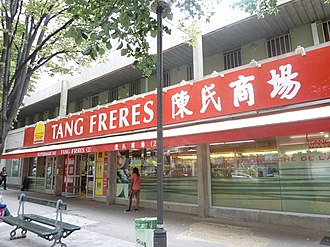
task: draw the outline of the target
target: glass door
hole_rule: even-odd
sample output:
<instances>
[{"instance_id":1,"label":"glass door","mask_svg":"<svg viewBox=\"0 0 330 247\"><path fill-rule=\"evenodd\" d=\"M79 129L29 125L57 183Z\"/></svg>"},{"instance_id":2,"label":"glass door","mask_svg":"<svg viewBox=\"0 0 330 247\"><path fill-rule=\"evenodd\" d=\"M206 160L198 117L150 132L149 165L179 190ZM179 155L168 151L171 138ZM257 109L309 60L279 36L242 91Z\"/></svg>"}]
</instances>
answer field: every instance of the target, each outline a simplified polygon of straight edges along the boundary
<instances>
[{"instance_id":1,"label":"glass door","mask_svg":"<svg viewBox=\"0 0 330 247\"><path fill-rule=\"evenodd\" d=\"M79 156L76 157L75 155L71 155L66 157L65 162L66 169L65 170L65 196L68 197L77 197L81 195L81 177L80 166L80 162L78 162L78 158Z\"/></svg>"},{"instance_id":2,"label":"glass door","mask_svg":"<svg viewBox=\"0 0 330 247\"><path fill-rule=\"evenodd\" d=\"M56 161L56 157L47 157L46 161L45 174L45 193L50 194L54 194L55 182L55 177Z\"/></svg>"},{"instance_id":3,"label":"glass door","mask_svg":"<svg viewBox=\"0 0 330 247\"><path fill-rule=\"evenodd\" d=\"M95 184L95 154L88 154L87 165L87 169L86 186L86 197L89 198L94 198L95 190L94 186Z\"/></svg>"}]
</instances>

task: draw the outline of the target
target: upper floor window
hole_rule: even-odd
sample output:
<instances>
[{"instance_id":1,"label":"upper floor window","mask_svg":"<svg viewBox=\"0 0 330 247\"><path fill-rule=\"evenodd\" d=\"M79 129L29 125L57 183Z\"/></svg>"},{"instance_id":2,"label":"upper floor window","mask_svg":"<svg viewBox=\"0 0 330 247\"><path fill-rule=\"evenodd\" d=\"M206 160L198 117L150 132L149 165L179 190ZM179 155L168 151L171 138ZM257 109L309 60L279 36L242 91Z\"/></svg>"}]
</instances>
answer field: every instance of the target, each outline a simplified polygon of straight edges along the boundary
<instances>
[{"instance_id":1,"label":"upper floor window","mask_svg":"<svg viewBox=\"0 0 330 247\"><path fill-rule=\"evenodd\" d=\"M326 21L322 23L323 30L324 40L326 42L330 41L330 20L328 21Z\"/></svg>"},{"instance_id":2,"label":"upper floor window","mask_svg":"<svg viewBox=\"0 0 330 247\"><path fill-rule=\"evenodd\" d=\"M268 57L272 57L287 53L292 51L291 44L290 35L288 34L284 34L286 35L279 36L272 39L267 40L267 51Z\"/></svg>"},{"instance_id":3,"label":"upper floor window","mask_svg":"<svg viewBox=\"0 0 330 247\"><path fill-rule=\"evenodd\" d=\"M241 50L242 49L236 49L236 50L225 53L224 54L224 68L225 70L240 66L242 65Z\"/></svg>"},{"instance_id":4,"label":"upper floor window","mask_svg":"<svg viewBox=\"0 0 330 247\"><path fill-rule=\"evenodd\" d=\"M168 71L166 72L164 72L163 83L163 87L167 87L170 86L170 72Z\"/></svg>"},{"instance_id":5,"label":"upper floor window","mask_svg":"<svg viewBox=\"0 0 330 247\"><path fill-rule=\"evenodd\" d=\"M135 82L134 82L130 84L129 89L129 96L138 95L141 93L141 82L139 81Z\"/></svg>"},{"instance_id":6,"label":"upper floor window","mask_svg":"<svg viewBox=\"0 0 330 247\"><path fill-rule=\"evenodd\" d=\"M75 102L75 112L81 111L83 108L83 99L81 99Z\"/></svg>"},{"instance_id":7,"label":"upper floor window","mask_svg":"<svg viewBox=\"0 0 330 247\"><path fill-rule=\"evenodd\" d=\"M44 114L42 113L38 113L37 116L37 121L43 121Z\"/></svg>"},{"instance_id":8,"label":"upper floor window","mask_svg":"<svg viewBox=\"0 0 330 247\"><path fill-rule=\"evenodd\" d=\"M109 102L113 102L114 100L118 100L118 87L111 89L109 92L108 98Z\"/></svg>"},{"instance_id":9,"label":"upper floor window","mask_svg":"<svg viewBox=\"0 0 330 247\"><path fill-rule=\"evenodd\" d=\"M194 79L194 73L193 66L194 65L190 64L188 65L187 66L186 77L187 81L189 81Z\"/></svg>"},{"instance_id":10,"label":"upper floor window","mask_svg":"<svg viewBox=\"0 0 330 247\"><path fill-rule=\"evenodd\" d=\"M99 95L95 95L91 97L91 107L97 107L95 106L99 105Z\"/></svg>"}]
</instances>

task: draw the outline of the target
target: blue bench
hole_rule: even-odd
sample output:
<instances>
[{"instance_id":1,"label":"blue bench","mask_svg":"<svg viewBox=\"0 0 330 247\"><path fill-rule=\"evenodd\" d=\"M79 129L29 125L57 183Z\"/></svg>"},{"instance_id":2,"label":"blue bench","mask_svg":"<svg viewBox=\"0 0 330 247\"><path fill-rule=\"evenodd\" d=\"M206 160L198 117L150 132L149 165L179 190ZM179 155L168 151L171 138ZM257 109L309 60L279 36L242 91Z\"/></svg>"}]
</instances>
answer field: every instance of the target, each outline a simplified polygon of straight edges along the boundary
<instances>
[{"instance_id":1,"label":"blue bench","mask_svg":"<svg viewBox=\"0 0 330 247\"><path fill-rule=\"evenodd\" d=\"M37 234L38 236L50 241L54 241L51 247L52 247L58 244L62 247L66 247L66 244L62 243L62 238L66 238L73 232L81 229L80 227L72 224L68 223L62 221L62 211L67 210L67 204L63 203L62 200L52 201L33 197L25 196L25 194L21 194L19 197L19 204L17 216L6 216L1 218L2 221L8 224L17 227L10 232L10 240L21 238L25 238L28 231ZM56 208L56 218L54 219L34 214L25 214L24 207L24 202L33 203ZM16 231L20 231L21 235L16 236Z\"/></svg>"}]
</instances>

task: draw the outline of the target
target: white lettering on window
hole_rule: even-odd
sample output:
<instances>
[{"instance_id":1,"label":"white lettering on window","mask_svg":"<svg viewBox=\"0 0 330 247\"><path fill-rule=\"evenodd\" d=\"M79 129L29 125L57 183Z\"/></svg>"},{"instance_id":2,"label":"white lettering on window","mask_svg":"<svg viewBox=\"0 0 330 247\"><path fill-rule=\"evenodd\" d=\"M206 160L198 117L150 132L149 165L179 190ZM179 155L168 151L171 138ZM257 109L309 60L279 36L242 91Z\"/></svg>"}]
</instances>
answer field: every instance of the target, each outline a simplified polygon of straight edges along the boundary
<instances>
[{"instance_id":1,"label":"white lettering on window","mask_svg":"<svg viewBox=\"0 0 330 247\"><path fill-rule=\"evenodd\" d=\"M239 102L246 101L249 106L250 106L254 105L255 101L254 100L254 94L253 85L249 82L255 79L255 76L251 75L252 76L246 76L240 75L238 76L239 80L230 83L229 86L234 89L234 106L239 108L240 104Z\"/></svg>"},{"instance_id":2,"label":"white lettering on window","mask_svg":"<svg viewBox=\"0 0 330 247\"><path fill-rule=\"evenodd\" d=\"M215 85L216 84L212 84L209 86L205 85L202 89L201 91L202 103L202 107L200 111L200 113L205 113L206 110L211 102L212 102L214 106L219 112L222 110L221 103L221 98L219 97L217 97L217 101L214 96L216 93L217 92L211 90L214 89Z\"/></svg>"},{"instance_id":3,"label":"white lettering on window","mask_svg":"<svg viewBox=\"0 0 330 247\"><path fill-rule=\"evenodd\" d=\"M174 120L176 116L180 115L181 118L184 118L184 115L191 115L194 113L185 107L187 106L187 105L190 99L190 96L189 96L187 91L181 90L181 92L179 93L174 94L171 99L172 103L172 117ZM177 109L179 110L175 111L177 107Z\"/></svg>"},{"instance_id":4,"label":"white lettering on window","mask_svg":"<svg viewBox=\"0 0 330 247\"><path fill-rule=\"evenodd\" d=\"M292 73L292 67L291 63L286 65L279 66L280 74L276 74L277 70L270 70L271 76L272 74L272 79L268 81L267 82L267 83L272 85L273 89L270 95L273 99L276 95L280 95L281 100L282 99L290 99L294 98L297 94L301 86L300 82L296 81L292 81L298 76L298 72Z\"/></svg>"}]
</instances>

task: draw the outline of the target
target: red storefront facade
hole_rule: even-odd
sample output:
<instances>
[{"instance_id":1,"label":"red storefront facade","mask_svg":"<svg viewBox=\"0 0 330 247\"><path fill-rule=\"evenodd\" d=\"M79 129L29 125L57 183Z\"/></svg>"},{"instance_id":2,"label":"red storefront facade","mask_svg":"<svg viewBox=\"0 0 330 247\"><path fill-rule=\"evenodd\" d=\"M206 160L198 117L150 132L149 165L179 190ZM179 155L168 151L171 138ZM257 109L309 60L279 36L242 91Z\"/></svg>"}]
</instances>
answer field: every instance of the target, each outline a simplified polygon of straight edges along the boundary
<instances>
[{"instance_id":1,"label":"red storefront facade","mask_svg":"<svg viewBox=\"0 0 330 247\"><path fill-rule=\"evenodd\" d=\"M168 155L168 167L165 172L169 188L176 182L180 183L183 192L176 191L166 197L165 185L165 201L183 203L177 197L184 193L184 200L200 208L199 199L201 193L197 190L198 176L209 176L203 186L209 188L208 203L210 207L230 207L251 209L324 214L330 214L325 198L329 195L316 184L319 182L326 187L330 185L325 178L330 177L329 143L330 121L330 78L329 69L330 45L307 50L305 54L287 54L275 60L269 60L225 74L216 74L204 80L163 89L164 141L165 151ZM144 200L154 200L155 196L147 192L147 188L155 188L154 171L151 164L154 160L154 151L157 147L156 138L156 91L123 101L115 102L100 108L48 122L40 122L25 129L24 148L3 154L3 158L38 158L57 157L57 162L65 164L54 175L62 178L62 191L74 195L74 190L78 188L83 180L88 196L107 196L108 190L115 182L108 184L107 180L111 175L112 160L118 153L130 160L127 170L137 165L145 174L145 191L141 195ZM304 172L299 175L307 185L317 191L312 196L304 190L290 188L289 182L297 179L297 174L303 168ZM117 180L117 196L125 197L125 183ZM299 209L294 206L298 199L306 205ZM84 164L84 177L80 165L70 170L70 165ZM237 187L248 188L251 193L242 193ZM88 183L93 183L92 191L88 192ZM115 166L117 170L121 169L117 160ZM210 171L208 175L203 174L203 170ZM216 210L210 210L210 214L215 214ZM89 168L94 170L89 176ZM187 149L179 151L182 146ZM299 187L304 184L294 184Z\"/></svg>"}]
</instances>

